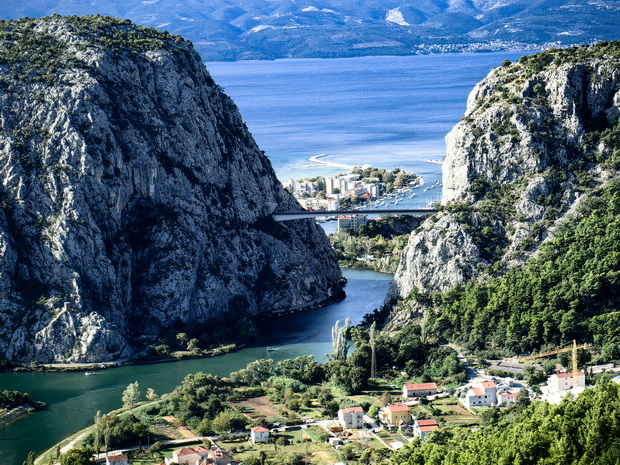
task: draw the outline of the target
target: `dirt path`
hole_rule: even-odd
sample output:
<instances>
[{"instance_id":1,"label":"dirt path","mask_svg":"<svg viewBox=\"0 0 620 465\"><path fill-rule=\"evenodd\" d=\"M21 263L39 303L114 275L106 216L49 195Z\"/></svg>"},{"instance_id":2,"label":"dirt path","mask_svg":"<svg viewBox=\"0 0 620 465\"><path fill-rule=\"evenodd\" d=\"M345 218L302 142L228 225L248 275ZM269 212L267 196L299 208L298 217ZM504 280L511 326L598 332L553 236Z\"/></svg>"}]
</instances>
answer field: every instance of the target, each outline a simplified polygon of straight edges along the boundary
<instances>
[{"instance_id":1,"label":"dirt path","mask_svg":"<svg viewBox=\"0 0 620 465\"><path fill-rule=\"evenodd\" d=\"M188 439L197 437L194 433L186 427L182 426L174 416L170 415L161 417L168 423L184 438Z\"/></svg>"},{"instance_id":2,"label":"dirt path","mask_svg":"<svg viewBox=\"0 0 620 465\"><path fill-rule=\"evenodd\" d=\"M251 407L253 410L249 412L245 412L246 416L261 415L268 417L279 417L284 415L283 411L282 413L275 410L271 401L265 396L255 397L246 399L235 403L237 405ZM281 406L284 411L288 411L289 410Z\"/></svg>"}]
</instances>

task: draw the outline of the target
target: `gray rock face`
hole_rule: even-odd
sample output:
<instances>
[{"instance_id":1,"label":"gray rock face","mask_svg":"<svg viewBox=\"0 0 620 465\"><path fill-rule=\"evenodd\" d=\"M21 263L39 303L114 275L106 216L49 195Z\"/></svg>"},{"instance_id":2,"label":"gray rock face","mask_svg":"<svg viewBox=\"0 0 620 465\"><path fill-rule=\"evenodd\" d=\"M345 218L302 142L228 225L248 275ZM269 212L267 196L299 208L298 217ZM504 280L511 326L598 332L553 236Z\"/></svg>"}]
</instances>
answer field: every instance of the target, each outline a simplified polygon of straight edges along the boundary
<instances>
[{"instance_id":1,"label":"gray rock face","mask_svg":"<svg viewBox=\"0 0 620 465\"><path fill-rule=\"evenodd\" d=\"M617 168L603 164L612 154L602 137L594 146L588 141L590 134L599 134L617 124L620 116L620 59L603 56L598 57L550 59L538 69L536 59L522 60L518 63L502 65L476 86L469 97L466 115L446 137L447 155L443 164L443 211L427 221L412 234L388 296L388 301L407 298L414 290L425 293L444 292L457 284L476 277L483 278L486 267L493 264L496 271L520 264L535 255L540 245L549 238L556 225L596 186L615 176Z\"/></svg>"},{"instance_id":2,"label":"gray rock face","mask_svg":"<svg viewBox=\"0 0 620 465\"><path fill-rule=\"evenodd\" d=\"M34 54L56 47L62 59L48 64L48 78L31 78L32 56L25 52L17 65L1 61L0 81L0 198L3 207L0 213L0 353L14 360L61 361L100 361L130 354L128 340L142 334L155 334L175 321L204 321L233 309L256 313L328 298L342 276L325 234L309 219L276 224L271 218L272 211L301 208L278 181L268 159L259 150L231 100L214 83L191 44L175 37L108 19L55 19L16 23L11 31L13 40L41 39ZM10 41L5 30L3 48Z\"/></svg>"}]
</instances>

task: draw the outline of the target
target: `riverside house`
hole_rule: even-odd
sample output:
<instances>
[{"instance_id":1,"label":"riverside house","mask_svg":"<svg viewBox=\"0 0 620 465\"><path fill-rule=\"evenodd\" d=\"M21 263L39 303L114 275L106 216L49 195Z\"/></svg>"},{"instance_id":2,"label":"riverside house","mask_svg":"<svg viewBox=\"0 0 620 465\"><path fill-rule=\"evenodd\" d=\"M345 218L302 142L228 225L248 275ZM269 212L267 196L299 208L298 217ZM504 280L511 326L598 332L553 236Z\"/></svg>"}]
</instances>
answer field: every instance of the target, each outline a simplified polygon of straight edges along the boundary
<instances>
[{"instance_id":1,"label":"riverside house","mask_svg":"<svg viewBox=\"0 0 620 465\"><path fill-rule=\"evenodd\" d=\"M106 465L129 465L129 460L127 455L110 455L106 457Z\"/></svg>"}]
</instances>

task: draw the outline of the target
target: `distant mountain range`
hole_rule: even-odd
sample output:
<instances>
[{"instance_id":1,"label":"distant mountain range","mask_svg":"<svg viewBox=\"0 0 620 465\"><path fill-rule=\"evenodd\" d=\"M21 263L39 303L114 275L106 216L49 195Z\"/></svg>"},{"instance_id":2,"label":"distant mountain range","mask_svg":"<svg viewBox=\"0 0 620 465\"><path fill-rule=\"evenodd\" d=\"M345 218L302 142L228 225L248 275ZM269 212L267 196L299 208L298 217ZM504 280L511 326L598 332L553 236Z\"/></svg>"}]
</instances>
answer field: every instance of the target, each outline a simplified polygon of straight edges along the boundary
<instances>
[{"instance_id":1,"label":"distant mountain range","mask_svg":"<svg viewBox=\"0 0 620 465\"><path fill-rule=\"evenodd\" d=\"M409 2L368 0L188 0L24 0L0 5L0 18L40 17L56 13L63 15L99 14L131 19L135 23L167 30L191 40L206 61L318 57L339 57L377 55L397 55L469 51L526 50L620 39L620 1L581 0L422 0Z\"/></svg>"}]
</instances>

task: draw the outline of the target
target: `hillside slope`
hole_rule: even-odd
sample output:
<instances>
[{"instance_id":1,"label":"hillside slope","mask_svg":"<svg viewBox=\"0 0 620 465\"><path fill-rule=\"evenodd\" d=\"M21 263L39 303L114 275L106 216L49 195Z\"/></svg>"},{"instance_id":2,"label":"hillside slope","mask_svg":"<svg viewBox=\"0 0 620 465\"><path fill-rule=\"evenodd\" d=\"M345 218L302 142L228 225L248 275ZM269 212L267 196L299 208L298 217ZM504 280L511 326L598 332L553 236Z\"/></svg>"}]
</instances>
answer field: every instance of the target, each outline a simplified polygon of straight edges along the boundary
<instances>
[{"instance_id":1,"label":"hillside slope","mask_svg":"<svg viewBox=\"0 0 620 465\"><path fill-rule=\"evenodd\" d=\"M295 200L282 188L267 158L259 151L233 103L212 80L192 46L181 38L106 17L56 17L5 23L0 26L0 200L0 354L15 360L60 361L95 361L128 355L131 351L128 342L142 335L155 335L174 324L208 320L233 311L236 321L253 314L290 306L327 300L342 276L324 232L309 220L274 223L271 212L299 208Z\"/></svg>"},{"instance_id":2,"label":"hillside slope","mask_svg":"<svg viewBox=\"0 0 620 465\"><path fill-rule=\"evenodd\" d=\"M448 153L443 166L443 211L428 220L411 235L388 299L399 303L392 317L393 325L421 317L426 308L426 327L444 337L467 341L479 349L490 339L513 350L532 349L549 342L559 343L574 337L594 337L593 317L611 312L615 301L615 276L620 270L620 261L614 246L617 223L616 199L620 149L620 42L562 50L553 50L523 58L517 63L504 62L472 91L465 116L447 137ZM600 241L592 222L602 224Z\"/></svg>"}]
</instances>

